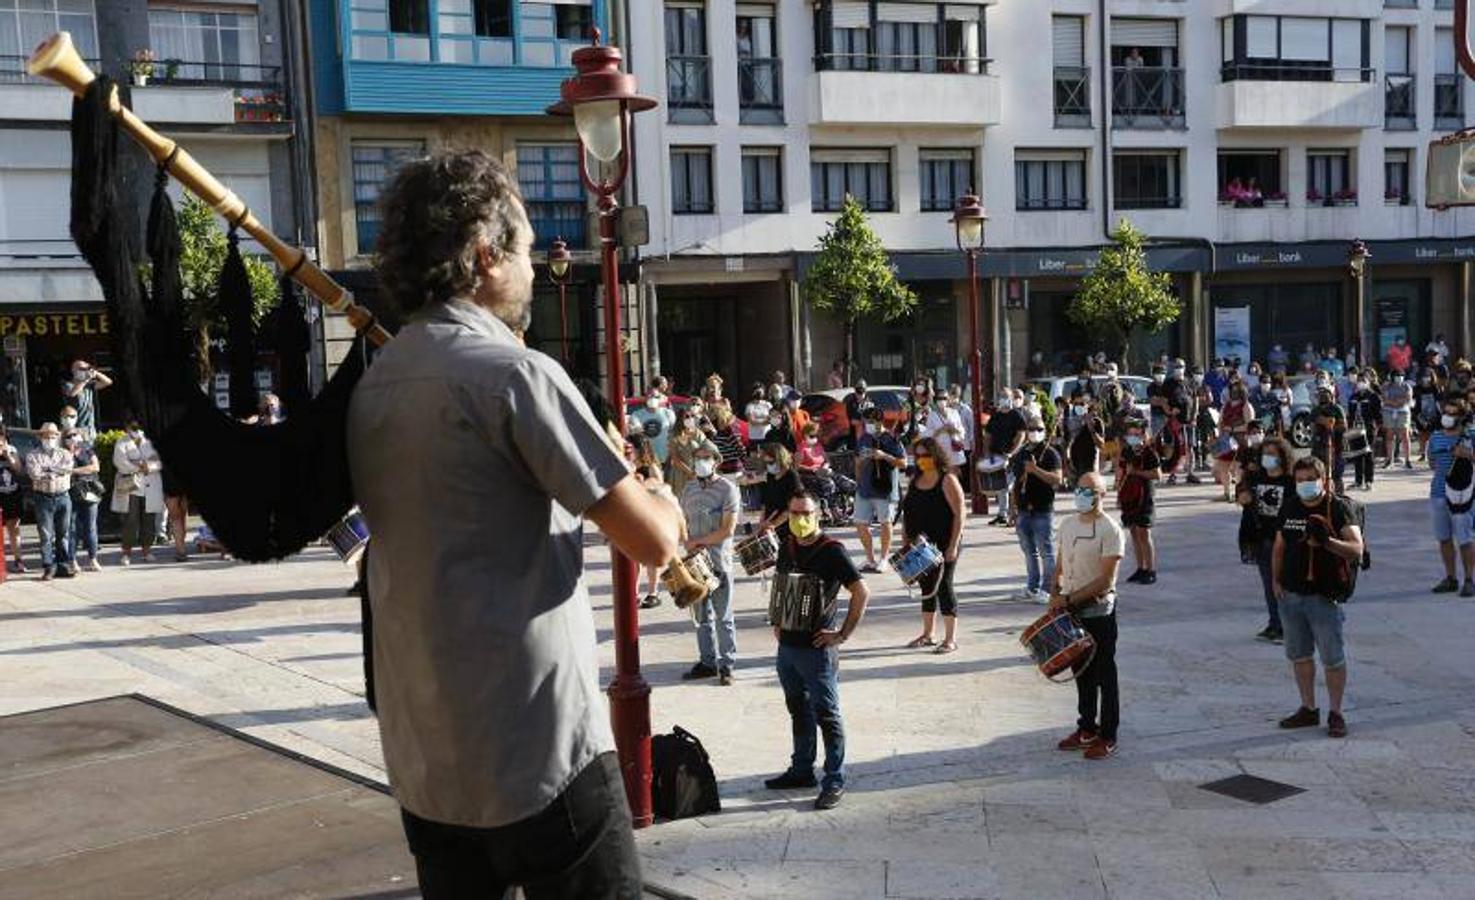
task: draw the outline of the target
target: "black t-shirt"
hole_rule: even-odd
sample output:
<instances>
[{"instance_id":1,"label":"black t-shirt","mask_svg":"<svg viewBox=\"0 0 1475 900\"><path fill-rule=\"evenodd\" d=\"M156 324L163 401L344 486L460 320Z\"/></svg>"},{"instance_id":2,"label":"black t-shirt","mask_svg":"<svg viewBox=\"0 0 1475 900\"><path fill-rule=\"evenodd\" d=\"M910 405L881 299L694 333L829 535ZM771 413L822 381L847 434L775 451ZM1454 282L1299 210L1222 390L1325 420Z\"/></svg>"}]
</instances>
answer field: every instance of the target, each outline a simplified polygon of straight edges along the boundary
<instances>
[{"instance_id":1,"label":"black t-shirt","mask_svg":"<svg viewBox=\"0 0 1475 900\"><path fill-rule=\"evenodd\" d=\"M825 611L820 630L833 629L838 605L836 601L840 589L861 580L861 576L842 545L836 540L822 538L817 543L806 546L791 538L781 543L776 563L776 571L784 573L805 573L818 576L824 584ZM784 645L812 647L814 633L782 630L778 641Z\"/></svg>"},{"instance_id":2,"label":"black t-shirt","mask_svg":"<svg viewBox=\"0 0 1475 900\"><path fill-rule=\"evenodd\" d=\"M1174 378L1167 378L1162 386L1162 396L1168 401L1169 411L1176 415L1180 421L1188 421L1187 416L1189 407L1191 403L1191 395L1183 380Z\"/></svg>"},{"instance_id":3,"label":"black t-shirt","mask_svg":"<svg viewBox=\"0 0 1475 900\"><path fill-rule=\"evenodd\" d=\"M1002 455L1010 450L1019 433L1025 429L1026 423L1022 413L1017 410L1011 409L1003 412L995 412L985 427L986 433L989 437L990 452Z\"/></svg>"},{"instance_id":4,"label":"black t-shirt","mask_svg":"<svg viewBox=\"0 0 1475 900\"><path fill-rule=\"evenodd\" d=\"M1337 592L1338 582L1334 575L1342 565L1357 566L1357 560L1343 560L1324 547L1312 548L1307 540L1308 517L1312 515L1327 516L1328 506L1325 496L1314 503L1309 510L1292 488L1288 493L1282 508L1280 532L1285 545L1281 569L1281 584L1287 591L1303 595L1332 596ZM1331 536L1338 537L1345 526L1353 521L1351 510L1345 499L1334 497L1330 505Z\"/></svg>"},{"instance_id":5,"label":"black t-shirt","mask_svg":"<svg viewBox=\"0 0 1475 900\"><path fill-rule=\"evenodd\" d=\"M1295 495L1294 478L1288 474L1269 475L1257 463L1253 471L1246 466L1244 487L1253 497L1250 509L1254 513L1260 534L1273 536L1274 531L1279 528L1285 501ZM1251 448L1258 456L1258 448Z\"/></svg>"},{"instance_id":6,"label":"black t-shirt","mask_svg":"<svg viewBox=\"0 0 1475 900\"><path fill-rule=\"evenodd\" d=\"M760 494L763 505L765 518L771 517L781 510L786 509L791 498L803 488L802 483L796 470L791 468L781 476L767 475L764 482L760 485Z\"/></svg>"},{"instance_id":7,"label":"black t-shirt","mask_svg":"<svg viewBox=\"0 0 1475 900\"><path fill-rule=\"evenodd\" d=\"M1132 466L1132 473L1121 480L1119 497L1122 513L1130 515L1150 514L1154 508L1154 483L1146 478L1141 472L1160 468L1161 460L1156 450L1145 443L1136 447L1127 446L1123 449L1121 457L1123 462Z\"/></svg>"},{"instance_id":8,"label":"black t-shirt","mask_svg":"<svg viewBox=\"0 0 1475 900\"><path fill-rule=\"evenodd\" d=\"M1061 468L1061 459L1059 454L1054 448L1047 445L1035 446L1026 445L1013 460L1013 474L1019 486L1020 509L1024 512L1052 512L1055 498L1055 488L1037 477L1030 476L1026 478L1023 468L1029 459L1035 459L1038 467L1046 471L1059 472Z\"/></svg>"},{"instance_id":9,"label":"black t-shirt","mask_svg":"<svg viewBox=\"0 0 1475 900\"><path fill-rule=\"evenodd\" d=\"M1346 428L1346 414L1340 405L1334 402L1317 404L1312 411L1313 424L1313 441L1318 446L1325 446ZM1323 424L1324 421L1332 424Z\"/></svg>"},{"instance_id":10,"label":"black t-shirt","mask_svg":"<svg viewBox=\"0 0 1475 900\"><path fill-rule=\"evenodd\" d=\"M1100 418L1092 417L1088 423L1082 422L1080 427L1071 438L1066 448L1072 471L1077 474L1097 470L1099 463L1099 451L1094 437L1104 437L1104 430Z\"/></svg>"}]
</instances>

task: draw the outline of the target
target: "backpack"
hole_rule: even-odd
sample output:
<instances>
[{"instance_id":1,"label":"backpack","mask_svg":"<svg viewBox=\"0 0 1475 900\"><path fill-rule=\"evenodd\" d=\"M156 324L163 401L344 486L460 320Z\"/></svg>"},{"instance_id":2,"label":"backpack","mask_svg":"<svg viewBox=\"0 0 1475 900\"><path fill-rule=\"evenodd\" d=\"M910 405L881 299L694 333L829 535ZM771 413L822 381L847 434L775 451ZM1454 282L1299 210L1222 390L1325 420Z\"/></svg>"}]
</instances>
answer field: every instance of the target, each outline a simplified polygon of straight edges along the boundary
<instances>
[{"instance_id":1,"label":"backpack","mask_svg":"<svg viewBox=\"0 0 1475 900\"><path fill-rule=\"evenodd\" d=\"M1339 502L1346 506L1347 522L1358 525L1364 536L1364 550L1361 560L1355 563L1327 553L1325 557L1333 563L1332 584L1325 597L1337 603L1344 603L1350 600L1355 591L1359 572L1371 568L1371 555L1366 543L1366 507L1359 502L1345 497L1338 497L1334 499L1328 498L1325 516L1313 515L1312 519L1323 519L1329 531L1334 521L1332 503Z\"/></svg>"},{"instance_id":2,"label":"backpack","mask_svg":"<svg viewBox=\"0 0 1475 900\"><path fill-rule=\"evenodd\" d=\"M655 735L652 739L652 803L654 814L668 821L721 811L715 775L707 753L699 740L680 726L674 726L671 734Z\"/></svg>"},{"instance_id":3,"label":"backpack","mask_svg":"<svg viewBox=\"0 0 1475 900\"><path fill-rule=\"evenodd\" d=\"M1470 458L1455 457L1446 476L1445 499L1451 512L1457 514L1468 513L1475 504L1475 465Z\"/></svg>"}]
</instances>

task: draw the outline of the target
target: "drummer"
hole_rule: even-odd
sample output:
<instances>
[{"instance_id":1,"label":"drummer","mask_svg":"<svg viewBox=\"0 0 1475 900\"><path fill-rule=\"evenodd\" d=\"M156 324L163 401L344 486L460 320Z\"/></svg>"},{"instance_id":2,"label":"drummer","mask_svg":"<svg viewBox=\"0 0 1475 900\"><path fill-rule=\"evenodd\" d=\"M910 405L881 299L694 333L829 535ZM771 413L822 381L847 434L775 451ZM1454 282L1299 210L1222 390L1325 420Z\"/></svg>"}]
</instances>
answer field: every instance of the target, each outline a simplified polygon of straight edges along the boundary
<instances>
[{"instance_id":1,"label":"drummer","mask_svg":"<svg viewBox=\"0 0 1475 900\"><path fill-rule=\"evenodd\" d=\"M773 530L780 541L787 539L788 531L786 526L789 498L802 491L803 486L788 449L782 443L770 442L763 445L760 458L765 472L751 482L758 484L763 508L757 532Z\"/></svg>"},{"instance_id":2,"label":"drummer","mask_svg":"<svg viewBox=\"0 0 1475 900\"><path fill-rule=\"evenodd\" d=\"M907 644L909 648L935 647L934 653L945 654L956 651L956 598L952 584L959 553L964 519L964 492L958 478L947 469L948 461L936 439L924 437L913 442L913 454L919 473L911 481L902 503L903 528L907 545L923 536L943 554L944 563L939 572L922 580L919 586L929 593L922 600L923 633ZM939 645L933 638L935 616L940 608L944 623L944 640Z\"/></svg>"},{"instance_id":3,"label":"drummer","mask_svg":"<svg viewBox=\"0 0 1475 900\"><path fill-rule=\"evenodd\" d=\"M694 478L685 485L680 501L687 532L684 548L686 555L704 551L719 585L697 607L695 615L699 661L681 677L687 681L716 677L724 687L732 684L736 650L731 571L732 541L740 508L739 492L736 484L717 473L721 455L714 443L704 442L693 451Z\"/></svg>"},{"instance_id":4,"label":"drummer","mask_svg":"<svg viewBox=\"0 0 1475 900\"><path fill-rule=\"evenodd\" d=\"M898 471L905 466L906 453L897 438L885 428L882 411L873 404L864 410L864 433L860 436L855 463L855 476L857 492L853 517L861 545L866 554L866 561L859 570L863 573L876 573L880 571L873 545L872 526L879 528L879 559L886 560L890 557L892 534L892 511L899 497Z\"/></svg>"},{"instance_id":5,"label":"drummer","mask_svg":"<svg viewBox=\"0 0 1475 900\"><path fill-rule=\"evenodd\" d=\"M1057 564L1050 600L1051 610L1070 609L1095 641L1096 650L1089 664L1077 675L1078 711L1077 729L1056 746L1063 751L1083 750L1086 758L1095 760L1109 757L1116 751L1119 716L1118 676L1115 659L1117 635L1115 582L1123 551L1123 535L1118 525L1101 511L1106 485L1100 473L1088 472L1079 478L1074 496L1075 515L1066 516L1059 524Z\"/></svg>"}]
</instances>

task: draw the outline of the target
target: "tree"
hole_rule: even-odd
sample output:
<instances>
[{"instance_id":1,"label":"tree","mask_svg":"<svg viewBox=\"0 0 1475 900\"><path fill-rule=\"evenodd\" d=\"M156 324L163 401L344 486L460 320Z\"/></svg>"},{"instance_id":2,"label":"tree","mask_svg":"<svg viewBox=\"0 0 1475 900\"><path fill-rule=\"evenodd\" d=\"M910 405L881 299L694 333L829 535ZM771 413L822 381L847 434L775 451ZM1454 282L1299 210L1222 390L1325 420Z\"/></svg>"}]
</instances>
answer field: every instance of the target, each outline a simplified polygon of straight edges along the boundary
<instances>
[{"instance_id":1,"label":"tree","mask_svg":"<svg viewBox=\"0 0 1475 900\"><path fill-rule=\"evenodd\" d=\"M855 326L859 320L869 318L890 322L907 315L916 307L918 299L914 292L896 278L896 272L882 243L868 224L863 208L854 198L847 195L839 215L820 239L818 252L801 285L802 295L809 304L841 322L845 328L846 364L853 365L855 357Z\"/></svg>"},{"instance_id":2,"label":"tree","mask_svg":"<svg viewBox=\"0 0 1475 900\"><path fill-rule=\"evenodd\" d=\"M1111 235L1114 244L1103 249L1094 268L1083 280L1080 288L1067 309L1067 317L1083 329L1111 340L1119 349L1118 357L1124 367L1129 363L1130 343L1134 331L1141 329L1149 334L1156 334L1179 318L1182 308L1181 301L1171 293L1169 274L1150 271L1147 266L1145 246L1146 236L1124 217Z\"/></svg>"},{"instance_id":3,"label":"tree","mask_svg":"<svg viewBox=\"0 0 1475 900\"><path fill-rule=\"evenodd\" d=\"M217 223L215 215L207 205L192 195L187 194L177 215L181 244L180 267L186 325L197 337L197 357L201 377L208 380L212 369L209 350L212 332L221 335L225 334L225 324L218 304L218 280L228 252L227 236ZM279 299L279 287L273 267L260 258L243 254L253 298L253 324L258 326L265 315L276 306Z\"/></svg>"}]
</instances>

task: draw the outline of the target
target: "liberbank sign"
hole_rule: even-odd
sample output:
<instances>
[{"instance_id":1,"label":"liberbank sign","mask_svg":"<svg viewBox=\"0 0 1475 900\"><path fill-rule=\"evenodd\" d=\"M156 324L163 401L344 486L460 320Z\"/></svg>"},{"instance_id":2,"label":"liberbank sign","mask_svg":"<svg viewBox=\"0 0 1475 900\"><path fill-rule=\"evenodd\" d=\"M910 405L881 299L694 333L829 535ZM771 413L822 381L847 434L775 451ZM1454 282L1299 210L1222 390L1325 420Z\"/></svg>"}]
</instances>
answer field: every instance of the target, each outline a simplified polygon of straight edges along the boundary
<instances>
[{"instance_id":1,"label":"liberbank sign","mask_svg":"<svg viewBox=\"0 0 1475 900\"><path fill-rule=\"evenodd\" d=\"M1318 242L1301 244L1252 244L1222 245L1218 252L1218 270L1225 271L1288 268L1338 268L1346 265L1351 242ZM1431 264L1475 261L1475 240L1467 239L1420 240L1368 242L1373 266Z\"/></svg>"}]
</instances>

